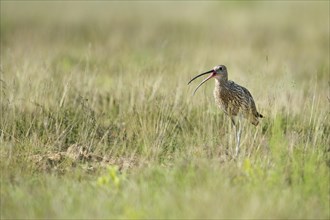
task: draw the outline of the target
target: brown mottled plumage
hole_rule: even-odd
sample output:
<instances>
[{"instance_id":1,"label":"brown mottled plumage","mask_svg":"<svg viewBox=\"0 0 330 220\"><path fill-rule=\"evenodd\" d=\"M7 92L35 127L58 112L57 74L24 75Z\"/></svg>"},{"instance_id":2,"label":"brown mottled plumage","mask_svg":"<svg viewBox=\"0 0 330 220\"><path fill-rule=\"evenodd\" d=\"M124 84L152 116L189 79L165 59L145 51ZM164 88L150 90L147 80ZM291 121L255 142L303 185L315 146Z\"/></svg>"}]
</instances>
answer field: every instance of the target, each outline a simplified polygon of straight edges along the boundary
<instances>
[{"instance_id":1,"label":"brown mottled plumage","mask_svg":"<svg viewBox=\"0 0 330 220\"><path fill-rule=\"evenodd\" d=\"M236 128L237 142L236 151L236 155L238 154L239 150L240 137L241 129L240 125L236 126L234 119L235 116L242 116L251 122L255 127L259 122L259 118L263 117L257 110L252 96L250 92L245 88L237 84L232 81L228 80L228 75L226 66L222 65L218 65L211 70L204 73L198 75L191 80L188 84L197 78L203 75L210 73L210 75L198 85L194 92L194 94L201 85L211 78L215 78L215 82L214 97L217 105L228 115L229 115Z\"/></svg>"},{"instance_id":2,"label":"brown mottled plumage","mask_svg":"<svg viewBox=\"0 0 330 220\"><path fill-rule=\"evenodd\" d=\"M217 104L227 115L231 116L236 116L240 113L254 125L258 125L259 121L259 117L263 117L257 110L252 96L250 92L246 88L239 85L232 81L231 81L224 77L222 77L219 79L216 78L215 82L214 97ZM221 67L225 69L224 71L227 72L224 66Z\"/></svg>"}]
</instances>

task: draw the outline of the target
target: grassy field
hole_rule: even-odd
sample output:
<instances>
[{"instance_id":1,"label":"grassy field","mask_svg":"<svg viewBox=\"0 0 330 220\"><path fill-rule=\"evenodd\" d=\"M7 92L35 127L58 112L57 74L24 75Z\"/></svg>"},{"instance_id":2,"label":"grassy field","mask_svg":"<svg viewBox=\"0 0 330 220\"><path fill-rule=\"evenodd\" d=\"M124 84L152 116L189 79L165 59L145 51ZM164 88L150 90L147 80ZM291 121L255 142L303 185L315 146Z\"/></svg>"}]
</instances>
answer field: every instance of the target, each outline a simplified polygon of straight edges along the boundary
<instances>
[{"instance_id":1,"label":"grassy field","mask_svg":"<svg viewBox=\"0 0 330 220\"><path fill-rule=\"evenodd\" d=\"M233 2L87 2L1 1L1 82L0 161L1 183L0 218L256 218L295 218L330 219L330 187L329 52L329 1ZM246 123L242 136L241 154L238 159L233 159L235 145L234 130L229 120L215 105L212 94L214 83L209 81L195 95L191 95L197 82L187 87L187 82L194 76L219 64L226 64L230 79L248 88L254 97L259 112L265 116L257 127Z\"/></svg>"}]
</instances>

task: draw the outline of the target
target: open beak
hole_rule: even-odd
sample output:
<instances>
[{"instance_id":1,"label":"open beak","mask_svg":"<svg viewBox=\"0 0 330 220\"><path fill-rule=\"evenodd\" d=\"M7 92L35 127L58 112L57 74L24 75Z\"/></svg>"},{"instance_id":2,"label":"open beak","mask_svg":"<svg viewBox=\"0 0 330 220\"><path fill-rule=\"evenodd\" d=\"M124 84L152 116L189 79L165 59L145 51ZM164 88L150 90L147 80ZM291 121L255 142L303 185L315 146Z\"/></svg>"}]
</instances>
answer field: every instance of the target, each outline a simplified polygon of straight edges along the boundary
<instances>
[{"instance_id":1,"label":"open beak","mask_svg":"<svg viewBox=\"0 0 330 220\"><path fill-rule=\"evenodd\" d=\"M202 84L203 84L208 80L215 76L215 74L214 70L211 70L200 74L196 76L192 79L189 81L188 85L194 80L199 77L209 73L212 73L198 85L194 91L193 96L195 93Z\"/></svg>"}]
</instances>

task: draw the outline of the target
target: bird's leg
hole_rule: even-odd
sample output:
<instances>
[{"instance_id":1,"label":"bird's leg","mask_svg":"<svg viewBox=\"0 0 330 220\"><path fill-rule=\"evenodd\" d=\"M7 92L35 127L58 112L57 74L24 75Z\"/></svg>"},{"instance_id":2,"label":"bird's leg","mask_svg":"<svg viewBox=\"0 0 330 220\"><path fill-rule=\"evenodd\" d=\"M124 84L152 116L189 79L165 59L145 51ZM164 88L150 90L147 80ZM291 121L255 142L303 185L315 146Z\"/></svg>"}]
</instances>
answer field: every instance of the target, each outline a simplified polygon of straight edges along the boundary
<instances>
[{"instance_id":1,"label":"bird's leg","mask_svg":"<svg viewBox=\"0 0 330 220\"><path fill-rule=\"evenodd\" d=\"M237 123L235 122L235 118L232 116L230 116L231 122L232 122L230 128L230 132L231 134L234 128L235 130L235 134L234 138L232 140L232 135L230 135L230 140L229 142L231 146L234 142L232 141L235 140L233 141L237 142L236 137L237 139ZM232 147L231 148L232 150Z\"/></svg>"},{"instance_id":2,"label":"bird's leg","mask_svg":"<svg viewBox=\"0 0 330 220\"><path fill-rule=\"evenodd\" d=\"M240 117L238 117L237 124L235 124L236 138L237 139L236 142L235 156L238 157L240 150L240 145L241 131L242 127L241 129L242 125L241 127L241 121Z\"/></svg>"}]
</instances>

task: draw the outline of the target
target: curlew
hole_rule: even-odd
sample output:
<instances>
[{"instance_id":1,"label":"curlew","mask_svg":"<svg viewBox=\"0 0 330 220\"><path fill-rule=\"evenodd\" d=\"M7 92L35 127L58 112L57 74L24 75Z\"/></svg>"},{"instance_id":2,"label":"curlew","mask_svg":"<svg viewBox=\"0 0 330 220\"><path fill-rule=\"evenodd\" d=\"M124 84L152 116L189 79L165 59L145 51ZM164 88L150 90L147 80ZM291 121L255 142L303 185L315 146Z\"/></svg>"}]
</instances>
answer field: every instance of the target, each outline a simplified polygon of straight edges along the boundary
<instances>
[{"instance_id":1,"label":"curlew","mask_svg":"<svg viewBox=\"0 0 330 220\"><path fill-rule=\"evenodd\" d=\"M263 117L257 110L252 96L250 92L244 87L239 85L232 81L228 80L228 75L226 66L222 65L218 65L211 70L198 75L193 78L189 81L188 85L194 80L199 77L210 73L210 75L199 84L195 89L193 95L197 91L199 87L211 78L215 78L214 98L218 107L224 111L230 118L235 127L236 139L236 144L235 153L237 157L240 149L241 125L241 116L249 121L254 125L257 126L259 122L259 118Z\"/></svg>"}]
</instances>

